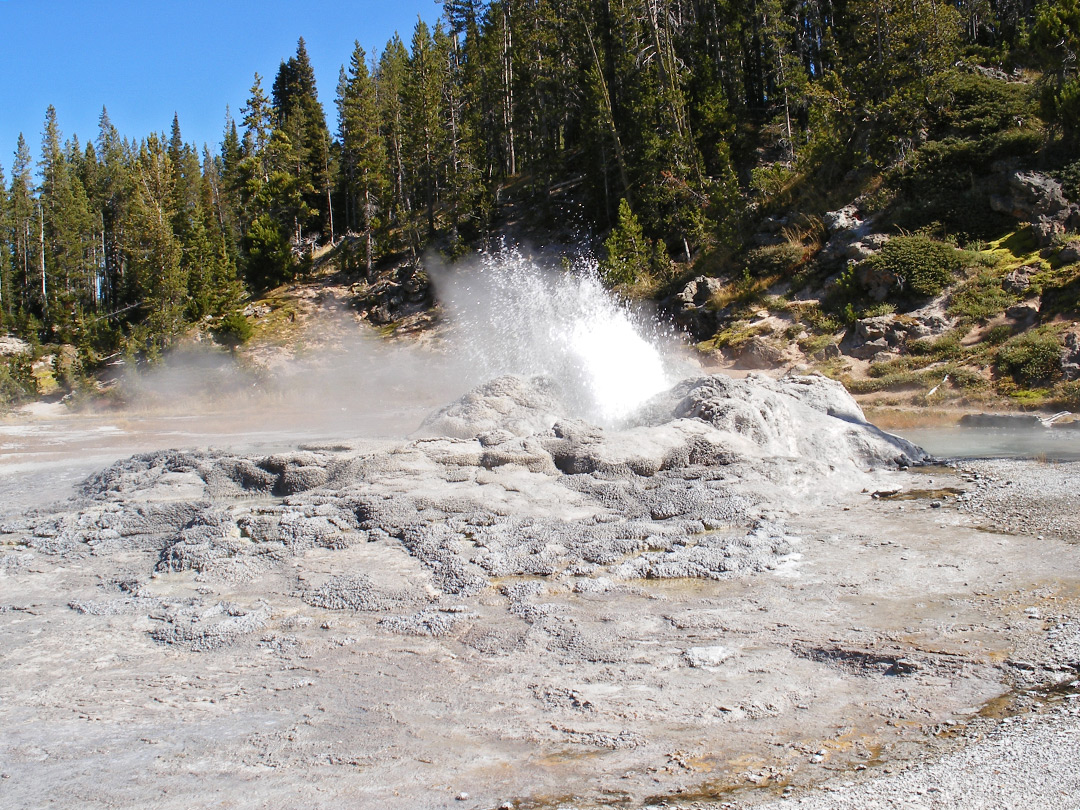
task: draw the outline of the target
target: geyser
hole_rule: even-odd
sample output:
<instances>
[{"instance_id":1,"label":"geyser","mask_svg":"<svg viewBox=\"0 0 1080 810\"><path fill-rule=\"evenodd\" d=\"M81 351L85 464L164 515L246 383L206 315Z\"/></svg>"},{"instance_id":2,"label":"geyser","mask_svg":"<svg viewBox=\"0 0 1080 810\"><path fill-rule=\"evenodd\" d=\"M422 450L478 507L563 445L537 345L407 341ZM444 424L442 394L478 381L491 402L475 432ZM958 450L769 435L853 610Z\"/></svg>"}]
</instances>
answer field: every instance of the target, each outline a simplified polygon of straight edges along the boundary
<instances>
[{"instance_id":1,"label":"geyser","mask_svg":"<svg viewBox=\"0 0 1080 810\"><path fill-rule=\"evenodd\" d=\"M597 424L613 427L623 422L651 397L671 387L682 376L665 345L676 341L655 322L650 322L602 287L594 259L578 259L562 270L545 267L516 248L503 248L480 256L474 264L435 272L436 286L455 330L454 342L481 380L502 374L541 375L557 382L566 403L577 415Z\"/></svg>"}]
</instances>

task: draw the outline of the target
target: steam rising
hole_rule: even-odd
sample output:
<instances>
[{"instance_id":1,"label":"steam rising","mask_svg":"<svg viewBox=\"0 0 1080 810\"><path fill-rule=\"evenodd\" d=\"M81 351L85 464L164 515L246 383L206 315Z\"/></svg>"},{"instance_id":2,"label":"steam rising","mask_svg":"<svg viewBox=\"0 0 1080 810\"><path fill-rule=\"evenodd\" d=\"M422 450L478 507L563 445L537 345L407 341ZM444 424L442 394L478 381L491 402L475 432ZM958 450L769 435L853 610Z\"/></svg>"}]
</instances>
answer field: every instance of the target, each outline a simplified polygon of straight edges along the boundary
<instances>
[{"instance_id":1,"label":"steam rising","mask_svg":"<svg viewBox=\"0 0 1080 810\"><path fill-rule=\"evenodd\" d=\"M262 342L237 357L201 343L172 352L162 363L148 370L125 369L117 393L124 408L100 413L99 418L118 425L127 450L212 445L247 451L283 441L318 441L346 438L401 438L412 434L430 413L500 374L542 375L554 380L570 413L595 424L615 426L625 422L642 403L683 376L673 362L676 339L655 320L613 297L600 283L595 262L584 260L569 268L556 269L524 256L520 250L506 248L432 273L446 318L438 339L387 342L362 325L349 307L320 305L317 313L307 317L287 347ZM69 441L74 446L87 440L73 423ZM103 436L94 436L93 447L103 446ZM34 453L30 443L19 452ZM315 292L324 302L333 296Z\"/></svg>"},{"instance_id":2,"label":"steam rising","mask_svg":"<svg viewBox=\"0 0 1080 810\"><path fill-rule=\"evenodd\" d=\"M436 271L436 288L453 325L452 343L465 361L483 380L505 373L549 376L559 385L569 406L581 417L601 425L616 425L629 418L647 399L671 387L679 375L671 362L665 359L664 343L674 343L672 336L609 293L600 282L595 260L578 260L575 267L558 270L543 267L514 248L482 255L475 266Z\"/></svg>"}]
</instances>

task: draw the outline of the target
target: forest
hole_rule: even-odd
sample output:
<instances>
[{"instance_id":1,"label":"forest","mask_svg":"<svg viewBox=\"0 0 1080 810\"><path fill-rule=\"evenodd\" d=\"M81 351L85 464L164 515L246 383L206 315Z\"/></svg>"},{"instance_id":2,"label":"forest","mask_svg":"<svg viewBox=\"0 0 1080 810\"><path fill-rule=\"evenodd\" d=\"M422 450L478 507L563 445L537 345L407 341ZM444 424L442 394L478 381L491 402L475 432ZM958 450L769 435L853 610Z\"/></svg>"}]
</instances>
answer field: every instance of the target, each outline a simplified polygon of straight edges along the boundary
<instances>
[{"instance_id":1,"label":"forest","mask_svg":"<svg viewBox=\"0 0 1080 810\"><path fill-rule=\"evenodd\" d=\"M341 70L328 118L302 38L270 82L257 74L237 118L227 114L220 144L202 150L184 140L180 120L159 134L119 133L103 109L98 132L86 140L61 134L61 110L47 109L37 156L21 136L8 178L0 178L0 330L39 344L72 344L84 370L116 355L152 361L193 325L203 325L226 343L244 338L240 309L247 296L303 275L316 251L348 236L347 269L368 276L386 261L418 258L432 248L451 258L466 254L496 229L508 199L529 210L528 227L539 233L558 226L571 202L593 238L608 236L605 260L611 283L631 284L644 275L667 280L682 267L738 262L757 221L773 211L821 212L838 200L876 189L901 226L971 240L992 236L995 218L964 195L995 161L1012 158L1058 174L1073 189L1080 177L1075 149L1080 129L1080 0L447 0L438 21L418 20L407 42L396 35L375 55L356 45Z\"/></svg>"}]
</instances>

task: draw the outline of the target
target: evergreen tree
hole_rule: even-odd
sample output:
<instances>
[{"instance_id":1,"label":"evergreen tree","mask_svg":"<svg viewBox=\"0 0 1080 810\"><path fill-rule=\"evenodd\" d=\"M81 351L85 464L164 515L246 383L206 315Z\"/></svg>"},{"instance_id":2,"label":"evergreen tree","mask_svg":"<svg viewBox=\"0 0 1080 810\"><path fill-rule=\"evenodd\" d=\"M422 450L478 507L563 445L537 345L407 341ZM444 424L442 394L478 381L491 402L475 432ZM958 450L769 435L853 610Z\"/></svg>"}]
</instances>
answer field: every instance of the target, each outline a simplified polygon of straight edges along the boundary
<instances>
[{"instance_id":1,"label":"evergreen tree","mask_svg":"<svg viewBox=\"0 0 1080 810\"><path fill-rule=\"evenodd\" d=\"M1048 73L1043 87L1042 104L1044 115L1050 120L1060 125L1069 138L1080 136L1080 36L1080 0L1043 0L1037 8L1034 28L1032 32L1032 42Z\"/></svg>"},{"instance_id":2,"label":"evergreen tree","mask_svg":"<svg viewBox=\"0 0 1080 810\"><path fill-rule=\"evenodd\" d=\"M292 147L292 154L295 161L295 175L304 191L305 202L314 214L313 225L321 231L325 239L333 241L333 216L331 191L330 140L324 111L318 100L314 72L311 66L304 40L299 38L296 56L282 62L273 86L274 125L287 135Z\"/></svg>"},{"instance_id":3,"label":"evergreen tree","mask_svg":"<svg viewBox=\"0 0 1080 810\"><path fill-rule=\"evenodd\" d=\"M406 172L406 107L403 99L409 68L409 55L400 38L396 34L388 43L380 58L376 78L376 92L379 110L380 130L386 147L392 184L392 202L388 213L390 222L397 227L398 235L404 235L412 207L411 191Z\"/></svg>"},{"instance_id":4,"label":"evergreen tree","mask_svg":"<svg viewBox=\"0 0 1080 810\"><path fill-rule=\"evenodd\" d=\"M44 301L38 294L41 285L35 282L41 261L39 236L40 226L40 209L35 199L31 171L32 159L24 137L21 133L18 138L9 197L9 215L12 232L14 286L17 293L21 315L41 317Z\"/></svg>"},{"instance_id":5,"label":"evergreen tree","mask_svg":"<svg viewBox=\"0 0 1080 810\"><path fill-rule=\"evenodd\" d=\"M135 190L128 214L125 249L131 269L129 297L138 303L141 318L133 332L134 347L154 359L168 346L183 327L188 281L183 268L183 247L173 231L175 190L175 173L166 145L152 134L140 146L134 162Z\"/></svg>"},{"instance_id":6,"label":"evergreen tree","mask_svg":"<svg viewBox=\"0 0 1080 810\"><path fill-rule=\"evenodd\" d=\"M42 294L45 325L61 339L71 340L72 332L86 298L93 274L91 217L88 198L68 155L61 145L55 110L51 105L47 111L42 144L40 203L42 211Z\"/></svg>"},{"instance_id":7,"label":"evergreen tree","mask_svg":"<svg viewBox=\"0 0 1080 810\"><path fill-rule=\"evenodd\" d=\"M624 197L619 204L617 223L604 243L606 254L602 269L606 281L611 284L632 284L645 276L648 272L651 249L639 222Z\"/></svg>"},{"instance_id":8,"label":"evergreen tree","mask_svg":"<svg viewBox=\"0 0 1080 810\"><path fill-rule=\"evenodd\" d=\"M379 113L375 83L367 67L365 51L355 42L348 73L342 70L337 101L341 150L341 170L348 227L363 235L365 244L365 264L367 275L371 275L376 254L376 233L383 227L379 215L384 208L390 185L386 149L379 131Z\"/></svg>"},{"instance_id":9,"label":"evergreen tree","mask_svg":"<svg viewBox=\"0 0 1080 810\"><path fill-rule=\"evenodd\" d=\"M7 187L2 165L0 165L0 330L4 330L12 322L13 314L13 299L11 261L9 250L9 241L11 237L11 227Z\"/></svg>"},{"instance_id":10,"label":"evergreen tree","mask_svg":"<svg viewBox=\"0 0 1080 810\"><path fill-rule=\"evenodd\" d=\"M405 104L408 114L406 161L414 186L416 197L423 201L427 224L427 239L431 239L436 232L435 215L440 171L443 162L446 137L442 128L443 118L442 105L446 71L445 63L437 49L428 27L419 17L412 38L408 73L404 91ZM418 248L420 243L419 229L414 222L413 237Z\"/></svg>"},{"instance_id":11,"label":"evergreen tree","mask_svg":"<svg viewBox=\"0 0 1080 810\"><path fill-rule=\"evenodd\" d=\"M123 225L127 218L128 205L134 192L134 185L126 147L103 107L99 122L99 131L96 150L99 157L99 166L96 185L91 196L101 224L103 278L101 288L102 304L108 309L119 309L123 301L126 272L123 249Z\"/></svg>"}]
</instances>

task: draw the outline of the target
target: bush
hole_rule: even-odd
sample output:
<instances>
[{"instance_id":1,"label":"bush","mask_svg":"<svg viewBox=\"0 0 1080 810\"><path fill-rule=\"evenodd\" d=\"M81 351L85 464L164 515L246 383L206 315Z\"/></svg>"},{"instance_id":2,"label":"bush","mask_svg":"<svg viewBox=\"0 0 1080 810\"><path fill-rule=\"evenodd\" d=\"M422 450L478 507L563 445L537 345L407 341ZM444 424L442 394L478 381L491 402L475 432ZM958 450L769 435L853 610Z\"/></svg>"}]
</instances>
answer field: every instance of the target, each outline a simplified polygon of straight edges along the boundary
<instances>
[{"instance_id":1,"label":"bush","mask_svg":"<svg viewBox=\"0 0 1080 810\"><path fill-rule=\"evenodd\" d=\"M1080 380L1063 382L1059 390L1060 400L1061 404L1068 408L1080 409Z\"/></svg>"},{"instance_id":2,"label":"bush","mask_svg":"<svg viewBox=\"0 0 1080 810\"><path fill-rule=\"evenodd\" d=\"M1008 324L998 324L988 330L984 336L984 342L995 346L1003 343L1013 335L1014 329L1012 325Z\"/></svg>"},{"instance_id":3,"label":"bush","mask_svg":"<svg viewBox=\"0 0 1080 810\"><path fill-rule=\"evenodd\" d=\"M232 312L223 317L220 323L214 330L214 334L218 342L231 348L241 345L251 338L253 334L253 328L241 312Z\"/></svg>"},{"instance_id":4,"label":"bush","mask_svg":"<svg viewBox=\"0 0 1080 810\"><path fill-rule=\"evenodd\" d=\"M955 359L963 353L960 333L953 331L942 335L937 338L924 338L910 341L906 347L909 354L916 356L930 357L934 360Z\"/></svg>"},{"instance_id":5,"label":"bush","mask_svg":"<svg viewBox=\"0 0 1080 810\"><path fill-rule=\"evenodd\" d=\"M804 252L801 246L786 242L779 245L760 247L749 251L746 258L746 269L753 277L774 277L778 275L787 276L797 269L804 261Z\"/></svg>"},{"instance_id":6,"label":"bush","mask_svg":"<svg viewBox=\"0 0 1080 810\"><path fill-rule=\"evenodd\" d=\"M1005 342L997 351L995 364L999 373L1011 376L1018 384L1030 386L1051 381L1060 375L1060 367L1062 346L1056 334L1046 330L1038 330L1018 335Z\"/></svg>"},{"instance_id":7,"label":"bush","mask_svg":"<svg viewBox=\"0 0 1080 810\"><path fill-rule=\"evenodd\" d=\"M866 259L861 266L882 273L887 273L896 278L902 291L918 297L931 297L940 293L963 267L963 258L961 253L951 246L921 234L896 237L889 241L879 253Z\"/></svg>"},{"instance_id":8,"label":"bush","mask_svg":"<svg viewBox=\"0 0 1080 810\"><path fill-rule=\"evenodd\" d=\"M999 279L989 275L981 274L963 285L951 295L948 305L948 314L974 321L984 322L999 314L1016 301L1016 297L1003 289Z\"/></svg>"},{"instance_id":9,"label":"bush","mask_svg":"<svg viewBox=\"0 0 1080 810\"><path fill-rule=\"evenodd\" d=\"M35 397L38 393L37 384L33 374L31 359L25 355L18 355L10 358L0 358L0 409L14 407Z\"/></svg>"}]
</instances>

